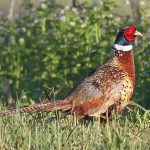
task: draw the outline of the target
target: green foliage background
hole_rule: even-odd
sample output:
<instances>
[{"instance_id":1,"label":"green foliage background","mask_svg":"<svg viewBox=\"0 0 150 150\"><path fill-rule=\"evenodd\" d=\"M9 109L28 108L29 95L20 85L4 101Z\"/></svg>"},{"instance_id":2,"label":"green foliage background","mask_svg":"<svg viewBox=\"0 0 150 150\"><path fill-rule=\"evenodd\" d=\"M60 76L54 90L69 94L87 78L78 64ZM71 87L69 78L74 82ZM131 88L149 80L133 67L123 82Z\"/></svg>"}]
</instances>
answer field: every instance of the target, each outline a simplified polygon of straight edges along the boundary
<instances>
[{"instance_id":1,"label":"green foliage background","mask_svg":"<svg viewBox=\"0 0 150 150\"><path fill-rule=\"evenodd\" d=\"M22 101L28 101L29 97L37 101L40 99L43 89L43 85L50 87L54 87L57 99L63 98L71 88L81 81L92 69L105 62L111 55L111 46L115 39L116 34L120 28L128 25L125 21L117 22L115 16L110 12L116 5L109 0L104 2L103 7L91 7L85 4L84 7L74 8L65 7L65 8L56 7L52 6L50 2L43 1L39 7L35 8L30 5L26 8L26 12L23 16L15 17L12 21L1 17L0 22L0 95L4 101L7 94L4 89L3 81L6 80L9 82L14 98L17 95L22 97ZM137 25L138 30L143 33L143 39L139 42L138 47L135 47L136 77L136 87L134 97L134 99L142 104L146 107L150 106L149 100L150 98L150 59L149 55L150 45L150 32L148 20L144 11L141 11L141 23Z\"/></svg>"}]
</instances>

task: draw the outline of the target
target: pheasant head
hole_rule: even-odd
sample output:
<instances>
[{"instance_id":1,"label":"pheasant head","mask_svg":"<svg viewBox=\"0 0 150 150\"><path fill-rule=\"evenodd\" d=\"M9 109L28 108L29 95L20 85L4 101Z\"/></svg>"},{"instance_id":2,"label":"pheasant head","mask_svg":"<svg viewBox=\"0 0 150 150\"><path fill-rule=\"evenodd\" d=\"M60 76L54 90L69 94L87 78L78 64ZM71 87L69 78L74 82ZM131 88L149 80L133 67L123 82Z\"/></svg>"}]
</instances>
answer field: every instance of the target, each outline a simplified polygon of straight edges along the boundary
<instances>
[{"instance_id":1,"label":"pheasant head","mask_svg":"<svg viewBox=\"0 0 150 150\"><path fill-rule=\"evenodd\" d=\"M137 35L138 36L142 36L142 35L139 31L138 32L134 26L130 26L132 27L127 27L122 29L118 34L116 39L113 45L113 49L116 50L124 51L128 51L132 50L132 45L131 43L135 41Z\"/></svg>"}]
</instances>

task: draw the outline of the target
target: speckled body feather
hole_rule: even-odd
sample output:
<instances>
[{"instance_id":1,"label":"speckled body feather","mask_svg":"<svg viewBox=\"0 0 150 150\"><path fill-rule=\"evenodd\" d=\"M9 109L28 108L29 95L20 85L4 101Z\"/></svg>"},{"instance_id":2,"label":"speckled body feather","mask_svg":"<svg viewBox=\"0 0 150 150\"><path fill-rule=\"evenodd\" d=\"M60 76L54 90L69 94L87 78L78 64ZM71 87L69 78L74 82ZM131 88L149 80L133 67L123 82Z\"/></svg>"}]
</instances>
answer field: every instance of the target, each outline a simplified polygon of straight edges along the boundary
<instances>
[{"instance_id":1,"label":"speckled body feather","mask_svg":"<svg viewBox=\"0 0 150 150\"><path fill-rule=\"evenodd\" d=\"M80 84L77 87L71 94L67 99L68 100L72 102L72 106L71 111L75 113L76 115L81 117L88 116L99 116L99 115L104 113L109 107L114 106L115 107L117 111L121 110L127 103L130 99L133 93L135 79L134 66L133 53L132 51L126 52L122 52L118 51L120 52L114 52L116 53L110 61L100 67L99 67L91 74ZM122 61L122 60L126 55L128 60L128 63ZM130 65L127 64L130 63Z\"/></svg>"}]
</instances>

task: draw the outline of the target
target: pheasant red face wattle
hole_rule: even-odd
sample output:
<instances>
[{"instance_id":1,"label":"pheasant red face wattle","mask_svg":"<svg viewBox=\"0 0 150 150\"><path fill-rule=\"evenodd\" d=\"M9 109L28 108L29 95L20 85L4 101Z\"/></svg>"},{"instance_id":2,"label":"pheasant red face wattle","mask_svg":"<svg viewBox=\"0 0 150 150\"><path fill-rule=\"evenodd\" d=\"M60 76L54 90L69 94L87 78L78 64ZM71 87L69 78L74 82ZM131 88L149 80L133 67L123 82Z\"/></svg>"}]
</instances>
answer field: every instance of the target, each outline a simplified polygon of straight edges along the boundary
<instances>
[{"instance_id":1,"label":"pheasant red face wattle","mask_svg":"<svg viewBox=\"0 0 150 150\"><path fill-rule=\"evenodd\" d=\"M139 35L142 36L142 34L136 30L136 28L132 26L133 27L130 27L124 28L123 33L124 38L129 42L134 42L135 41L135 37Z\"/></svg>"}]
</instances>

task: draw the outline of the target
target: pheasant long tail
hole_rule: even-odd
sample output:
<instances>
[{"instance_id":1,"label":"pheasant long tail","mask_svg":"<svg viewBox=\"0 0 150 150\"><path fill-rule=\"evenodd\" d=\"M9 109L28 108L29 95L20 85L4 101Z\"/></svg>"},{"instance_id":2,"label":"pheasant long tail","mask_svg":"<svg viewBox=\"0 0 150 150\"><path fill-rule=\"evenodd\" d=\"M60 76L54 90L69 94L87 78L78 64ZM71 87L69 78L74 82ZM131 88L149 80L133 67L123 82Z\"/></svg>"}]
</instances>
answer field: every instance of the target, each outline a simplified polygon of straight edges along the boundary
<instances>
[{"instance_id":1,"label":"pheasant long tail","mask_svg":"<svg viewBox=\"0 0 150 150\"><path fill-rule=\"evenodd\" d=\"M66 111L71 109L71 105L72 106L70 101L64 100L62 101L50 102L46 103L42 103L38 104L30 105L26 107L18 108L19 109L14 108L8 109L0 110L0 116L4 116L5 115L11 116L17 112L22 113L30 113L45 112L51 112L57 110L61 110Z\"/></svg>"}]
</instances>

